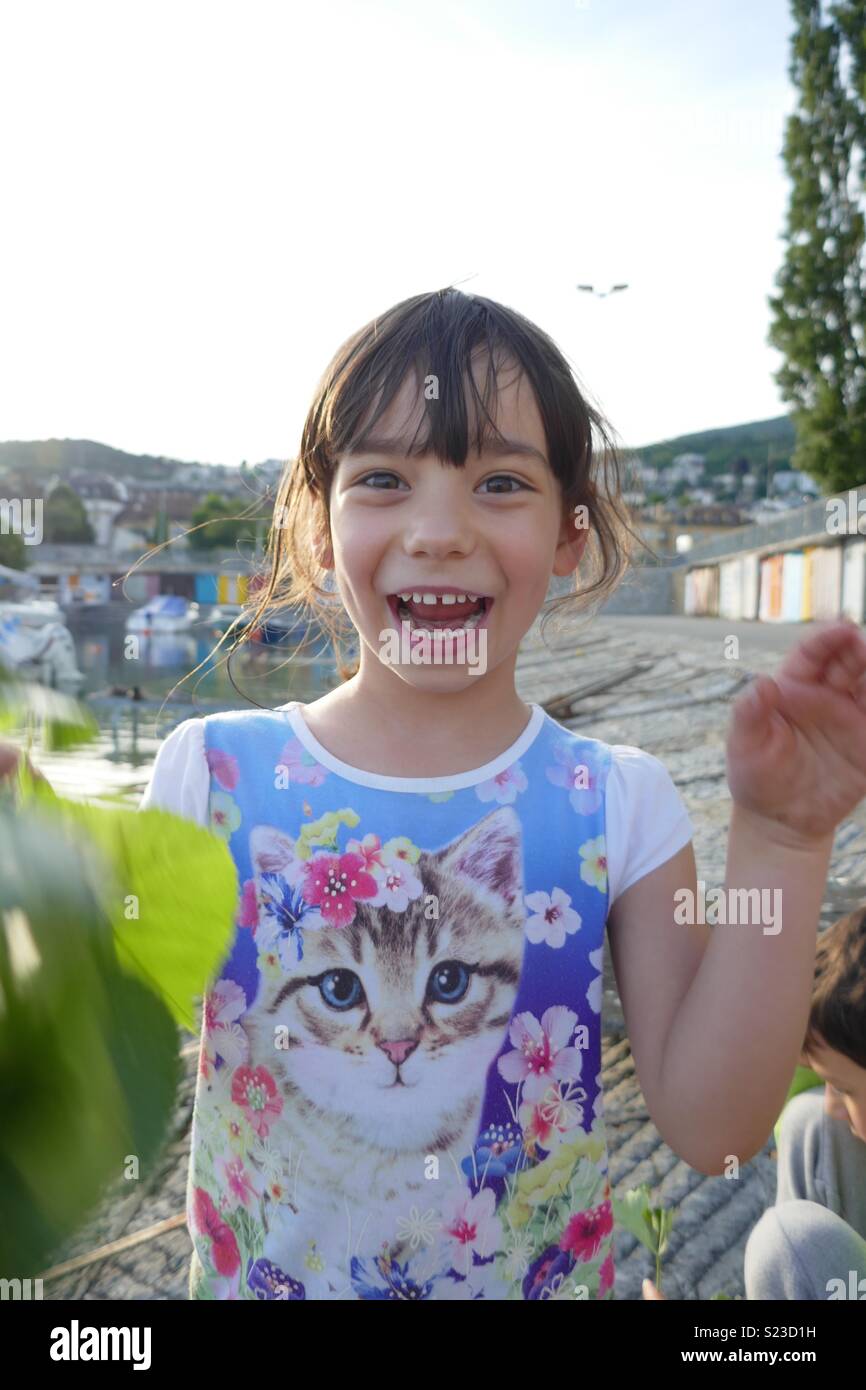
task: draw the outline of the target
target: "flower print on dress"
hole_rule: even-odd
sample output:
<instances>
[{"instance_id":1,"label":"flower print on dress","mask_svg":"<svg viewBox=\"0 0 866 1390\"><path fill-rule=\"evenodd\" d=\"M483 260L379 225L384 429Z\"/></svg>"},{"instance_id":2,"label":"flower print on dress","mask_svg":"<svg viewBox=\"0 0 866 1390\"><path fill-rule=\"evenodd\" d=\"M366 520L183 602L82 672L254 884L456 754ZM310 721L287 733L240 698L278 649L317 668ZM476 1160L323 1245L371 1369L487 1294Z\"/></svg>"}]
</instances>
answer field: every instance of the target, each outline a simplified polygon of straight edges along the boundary
<instances>
[{"instance_id":1,"label":"flower print on dress","mask_svg":"<svg viewBox=\"0 0 866 1390\"><path fill-rule=\"evenodd\" d=\"M475 790L479 800L486 803L494 801L501 805L511 805L516 801L517 795L527 790L528 780L518 761L491 778L476 785Z\"/></svg>"},{"instance_id":2,"label":"flower print on dress","mask_svg":"<svg viewBox=\"0 0 866 1390\"><path fill-rule=\"evenodd\" d=\"M596 1014L600 1014L602 1006L603 970L603 947L599 947L594 951L589 953L588 959L594 970L598 972L592 980L586 991L586 996L592 1011Z\"/></svg>"},{"instance_id":3,"label":"flower print on dress","mask_svg":"<svg viewBox=\"0 0 866 1390\"><path fill-rule=\"evenodd\" d=\"M557 766L545 768L547 778L553 785L569 789L569 803L577 813L583 815L594 815L601 805L600 772L597 760L584 744L577 745L558 743L552 748Z\"/></svg>"},{"instance_id":4,"label":"flower print on dress","mask_svg":"<svg viewBox=\"0 0 866 1390\"><path fill-rule=\"evenodd\" d=\"M265 1300L302 1301L306 1299L304 1284L293 1278L267 1259L261 1258L254 1261L250 1259L248 1263L247 1285L254 1292L256 1299Z\"/></svg>"},{"instance_id":5,"label":"flower print on dress","mask_svg":"<svg viewBox=\"0 0 866 1390\"><path fill-rule=\"evenodd\" d=\"M472 1154L464 1157L461 1163L462 1170L476 1187L483 1187L487 1181L506 1177L517 1169L522 1155L523 1141L520 1133L509 1121L506 1125L493 1123L487 1126L476 1141Z\"/></svg>"},{"instance_id":6,"label":"flower print on dress","mask_svg":"<svg viewBox=\"0 0 866 1390\"><path fill-rule=\"evenodd\" d=\"M245 1011L247 1006L245 991L235 981L228 978L221 978L203 998L203 1035L199 1069L205 1079L209 1080L218 1057L233 1069L248 1058L249 1051L249 1041L246 1034L236 1021Z\"/></svg>"},{"instance_id":7,"label":"flower print on dress","mask_svg":"<svg viewBox=\"0 0 866 1390\"><path fill-rule=\"evenodd\" d=\"M580 867L580 875L582 880L591 886L597 888L602 892L607 892L607 862L605 836L601 835L593 839L586 841L579 849L579 854L584 861Z\"/></svg>"},{"instance_id":8,"label":"flower print on dress","mask_svg":"<svg viewBox=\"0 0 866 1390\"><path fill-rule=\"evenodd\" d=\"M223 1195L224 1209L232 1210L240 1206L246 1208L257 1205L263 1193L263 1184L259 1175L245 1165L243 1156L236 1153L221 1153L214 1158L214 1172L219 1181L220 1189Z\"/></svg>"},{"instance_id":9,"label":"flower print on dress","mask_svg":"<svg viewBox=\"0 0 866 1390\"><path fill-rule=\"evenodd\" d=\"M284 746L280 755L276 771L278 776L283 768L290 782L316 787L321 786L328 774L328 770L318 762L297 738L293 736Z\"/></svg>"},{"instance_id":10,"label":"flower print on dress","mask_svg":"<svg viewBox=\"0 0 866 1390\"><path fill-rule=\"evenodd\" d=\"M300 881L304 900L319 909L325 927L343 927L351 924L356 914L355 902L375 898L381 889L377 881L364 867L364 862L359 855L350 853L334 854L319 851L304 865Z\"/></svg>"},{"instance_id":11,"label":"flower print on dress","mask_svg":"<svg viewBox=\"0 0 866 1390\"><path fill-rule=\"evenodd\" d=\"M485 1187L474 1196L468 1188L448 1191L442 1206L442 1228L449 1245L451 1262L457 1273L465 1277L470 1273L476 1258L482 1261L491 1259L496 1253L501 1236L501 1229L495 1213L495 1195L491 1187Z\"/></svg>"},{"instance_id":12,"label":"flower print on dress","mask_svg":"<svg viewBox=\"0 0 866 1390\"><path fill-rule=\"evenodd\" d=\"M210 827L212 831L228 842L234 832L240 827L242 818L240 808L231 796L226 792L212 790L209 795L209 813Z\"/></svg>"},{"instance_id":13,"label":"flower print on dress","mask_svg":"<svg viewBox=\"0 0 866 1390\"><path fill-rule=\"evenodd\" d=\"M572 1287L568 1281L576 1262L572 1253L563 1250L556 1244L551 1244L530 1265L522 1284L524 1300L546 1300L567 1297L572 1300L574 1296Z\"/></svg>"},{"instance_id":14,"label":"flower print on dress","mask_svg":"<svg viewBox=\"0 0 866 1390\"><path fill-rule=\"evenodd\" d=\"M383 849L381 866L374 872L379 891L369 900L371 907L387 906L392 912L405 912L410 901L414 901L424 893L424 887L421 880L413 870L411 862L391 846L395 843L390 841Z\"/></svg>"},{"instance_id":15,"label":"flower print on dress","mask_svg":"<svg viewBox=\"0 0 866 1390\"><path fill-rule=\"evenodd\" d=\"M350 1265L350 1277L353 1289L360 1299L367 1301L420 1301L432 1298L435 1277L416 1276L410 1271L411 1260L406 1260L402 1264L386 1252L371 1258L352 1257Z\"/></svg>"},{"instance_id":16,"label":"flower print on dress","mask_svg":"<svg viewBox=\"0 0 866 1390\"><path fill-rule=\"evenodd\" d=\"M301 891L291 886L281 873L267 872L260 875L259 886L261 920L258 935L259 952L266 956L276 950L283 970L291 971L303 959L303 934L305 930L319 930L327 925L320 911L306 902Z\"/></svg>"},{"instance_id":17,"label":"flower print on dress","mask_svg":"<svg viewBox=\"0 0 866 1390\"><path fill-rule=\"evenodd\" d=\"M560 1247L572 1253L576 1260L584 1262L593 1259L598 1252L602 1242L613 1230L612 1206L610 1200L605 1200L599 1206L574 1214L570 1219L559 1241Z\"/></svg>"},{"instance_id":18,"label":"flower print on dress","mask_svg":"<svg viewBox=\"0 0 866 1390\"><path fill-rule=\"evenodd\" d=\"M240 1269L240 1255L236 1236L230 1225L223 1220L216 1208L210 1195L205 1189L198 1187L193 1191L192 1210L192 1223L195 1231L207 1240L206 1253L212 1263L221 1282L220 1291L214 1290L216 1297L237 1297ZM235 1291L226 1294L224 1286Z\"/></svg>"},{"instance_id":19,"label":"flower print on dress","mask_svg":"<svg viewBox=\"0 0 866 1390\"><path fill-rule=\"evenodd\" d=\"M255 938L258 922L258 904L255 879L248 879L244 883L239 902L238 912L236 918L236 925L242 929L250 929Z\"/></svg>"},{"instance_id":20,"label":"flower print on dress","mask_svg":"<svg viewBox=\"0 0 866 1390\"><path fill-rule=\"evenodd\" d=\"M613 1289L615 1276L613 1249L611 1248L607 1256L600 1269L599 1298L603 1298Z\"/></svg>"},{"instance_id":21,"label":"flower print on dress","mask_svg":"<svg viewBox=\"0 0 866 1390\"><path fill-rule=\"evenodd\" d=\"M588 1096L585 1089L572 1081L556 1083L548 1088L540 1099L533 1101L524 1101L518 1111L518 1118L523 1131L524 1143L528 1153L533 1157L538 1147L550 1152L562 1143L576 1129L582 1128L584 1115L583 1104Z\"/></svg>"},{"instance_id":22,"label":"flower print on dress","mask_svg":"<svg viewBox=\"0 0 866 1390\"><path fill-rule=\"evenodd\" d=\"M303 1285L306 1299L315 1301L330 1298L340 1291L348 1292L347 1272L343 1261L345 1246L341 1247L339 1262L327 1258L319 1248L311 1220L291 1202L265 1204L267 1230L260 1253L262 1257Z\"/></svg>"},{"instance_id":23,"label":"flower print on dress","mask_svg":"<svg viewBox=\"0 0 866 1390\"><path fill-rule=\"evenodd\" d=\"M563 947L567 934L574 934L582 926L582 919L579 913L571 907L571 897L561 888L555 887L550 895L542 890L524 896L524 902L534 915L527 918L525 929L528 940L534 944L544 943L555 948Z\"/></svg>"},{"instance_id":24,"label":"flower print on dress","mask_svg":"<svg viewBox=\"0 0 866 1390\"><path fill-rule=\"evenodd\" d=\"M577 1014L562 1005L554 1005L546 1010L540 1022L531 1012L522 1012L511 1021L509 1037L514 1049L500 1057L497 1064L500 1075L510 1083L523 1083L523 1099L527 1101L541 1100L552 1081L580 1078L583 1060L579 1049L568 1045L577 1023Z\"/></svg>"},{"instance_id":25,"label":"flower print on dress","mask_svg":"<svg viewBox=\"0 0 866 1390\"><path fill-rule=\"evenodd\" d=\"M432 1207L422 1214L414 1203L407 1214L398 1218L395 1229L396 1236L399 1241L407 1241L414 1253L421 1245L430 1246L434 1243L439 1230L440 1222L439 1214Z\"/></svg>"},{"instance_id":26,"label":"flower print on dress","mask_svg":"<svg viewBox=\"0 0 866 1390\"><path fill-rule=\"evenodd\" d=\"M271 1121L283 1110L283 1099L279 1096L273 1076L264 1066L254 1068L244 1065L235 1070L232 1079L232 1100L241 1110L254 1131L260 1138L268 1135Z\"/></svg>"},{"instance_id":27,"label":"flower print on dress","mask_svg":"<svg viewBox=\"0 0 866 1390\"><path fill-rule=\"evenodd\" d=\"M239 778L239 769L237 757L217 748L208 748L206 752L206 762L215 779L225 791L232 792L236 789Z\"/></svg>"},{"instance_id":28,"label":"flower print on dress","mask_svg":"<svg viewBox=\"0 0 866 1390\"><path fill-rule=\"evenodd\" d=\"M602 1075L600 1071L595 1080L597 1091L596 1098L593 1107L593 1113L594 1117L601 1119L604 1113L604 1094L602 1082Z\"/></svg>"}]
</instances>

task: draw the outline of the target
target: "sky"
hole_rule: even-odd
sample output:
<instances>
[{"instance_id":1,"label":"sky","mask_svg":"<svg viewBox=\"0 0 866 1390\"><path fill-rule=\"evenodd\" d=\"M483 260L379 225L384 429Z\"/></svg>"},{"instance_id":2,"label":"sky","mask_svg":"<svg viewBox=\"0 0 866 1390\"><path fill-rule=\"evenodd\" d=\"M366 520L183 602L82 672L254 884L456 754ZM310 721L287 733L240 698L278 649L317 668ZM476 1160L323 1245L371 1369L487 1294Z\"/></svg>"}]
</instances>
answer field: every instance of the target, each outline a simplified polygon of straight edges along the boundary
<instances>
[{"instance_id":1,"label":"sky","mask_svg":"<svg viewBox=\"0 0 866 1390\"><path fill-rule=\"evenodd\" d=\"M773 379L781 358L768 344L769 296L781 264L789 185L781 153L786 118L797 102L790 80L790 0L380 0L3 0L0 20L0 439L89 438L129 451L228 465L293 456L316 383L339 345L354 331L404 297L454 284L517 308L553 336L620 441L634 448L679 434L783 414L786 408ZM602 299L576 290L579 282L605 290L619 281L630 288Z\"/></svg>"}]
</instances>

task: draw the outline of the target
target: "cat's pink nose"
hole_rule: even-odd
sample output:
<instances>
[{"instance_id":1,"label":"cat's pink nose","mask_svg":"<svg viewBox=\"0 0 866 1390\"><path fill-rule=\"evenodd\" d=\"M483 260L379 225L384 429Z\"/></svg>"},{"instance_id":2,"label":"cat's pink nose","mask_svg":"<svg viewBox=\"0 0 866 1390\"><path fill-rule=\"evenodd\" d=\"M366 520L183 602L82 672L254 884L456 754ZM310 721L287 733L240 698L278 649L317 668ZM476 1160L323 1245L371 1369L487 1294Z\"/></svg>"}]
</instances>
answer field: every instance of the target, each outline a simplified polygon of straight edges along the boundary
<instances>
[{"instance_id":1,"label":"cat's pink nose","mask_svg":"<svg viewBox=\"0 0 866 1390\"><path fill-rule=\"evenodd\" d=\"M377 1044L381 1049L385 1051L393 1064L399 1066L417 1047L417 1041L413 1039L404 1039L393 1041L382 1041Z\"/></svg>"}]
</instances>

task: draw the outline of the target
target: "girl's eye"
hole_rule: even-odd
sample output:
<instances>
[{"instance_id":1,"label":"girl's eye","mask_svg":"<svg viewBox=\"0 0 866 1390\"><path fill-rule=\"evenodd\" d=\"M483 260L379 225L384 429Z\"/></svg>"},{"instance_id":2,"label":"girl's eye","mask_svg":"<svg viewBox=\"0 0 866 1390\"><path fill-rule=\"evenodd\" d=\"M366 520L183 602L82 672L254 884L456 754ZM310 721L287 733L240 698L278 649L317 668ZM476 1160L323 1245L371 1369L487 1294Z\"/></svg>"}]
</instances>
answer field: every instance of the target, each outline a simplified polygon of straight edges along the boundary
<instances>
[{"instance_id":1,"label":"girl's eye","mask_svg":"<svg viewBox=\"0 0 866 1390\"><path fill-rule=\"evenodd\" d=\"M486 479L484 483L492 483L503 482L514 483L518 489L526 489L527 485L520 480L510 475L495 475L494 477Z\"/></svg>"},{"instance_id":2,"label":"girl's eye","mask_svg":"<svg viewBox=\"0 0 866 1390\"><path fill-rule=\"evenodd\" d=\"M378 471L365 476L359 480L362 485L366 485L371 479L380 478L390 479L399 483L400 481L394 473L383 471ZM378 488L374 490L386 490L388 489Z\"/></svg>"}]
</instances>

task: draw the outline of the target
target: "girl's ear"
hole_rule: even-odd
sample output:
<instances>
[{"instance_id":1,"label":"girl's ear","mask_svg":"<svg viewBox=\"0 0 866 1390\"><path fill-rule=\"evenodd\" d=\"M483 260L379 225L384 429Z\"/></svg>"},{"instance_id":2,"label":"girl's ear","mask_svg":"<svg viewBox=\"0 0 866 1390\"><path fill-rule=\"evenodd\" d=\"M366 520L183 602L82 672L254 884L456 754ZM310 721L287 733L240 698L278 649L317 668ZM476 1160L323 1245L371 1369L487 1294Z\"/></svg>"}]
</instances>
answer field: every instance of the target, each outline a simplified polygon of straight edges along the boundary
<instances>
[{"instance_id":1,"label":"girl's ear","mask_svg":"<svg viewBox=\"0 0 866 1390\"><path fill-rule=\"evenodd\" d=\"M333 552L330 543L324 530L320 530L315 533L313 544L313 550L317 563L323 568L331 570L334 566Z\"/></svg>"},{"instance_id":2,"label":"girl's ear","mask_svg":"<svg viewBox=\"0 0 866 1390\"><path fill-rule=\"evenodd\" d=\"M583 556L589 537L589 529L587 507L576 507L573 513L569 512L563 522L552 571L556 576L565 576L577 569Z\"/></svg>"}]
</instances>

